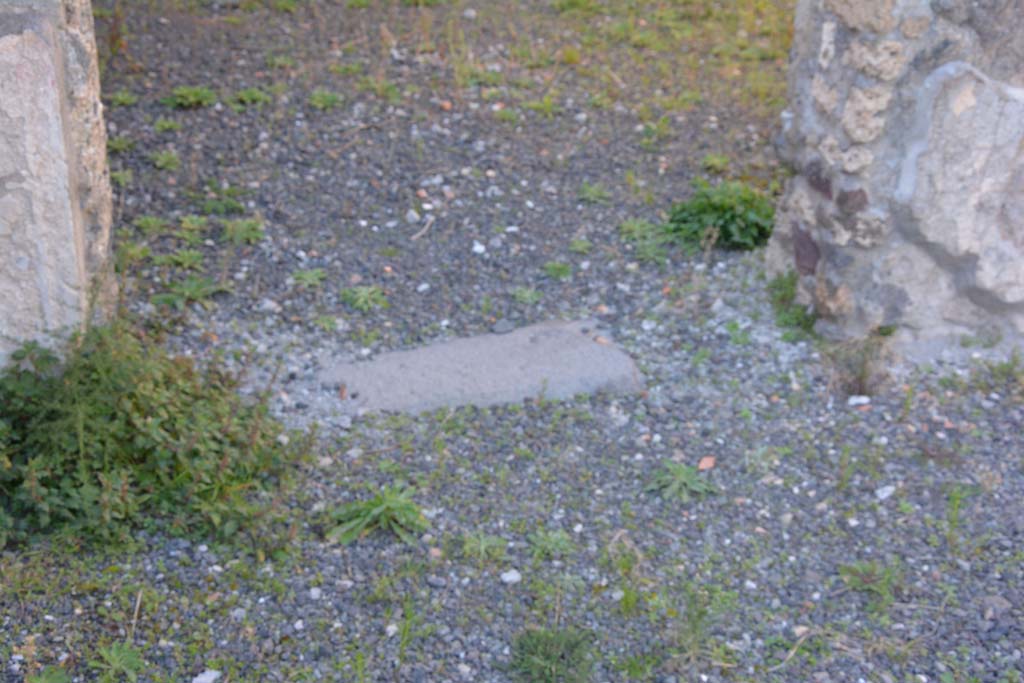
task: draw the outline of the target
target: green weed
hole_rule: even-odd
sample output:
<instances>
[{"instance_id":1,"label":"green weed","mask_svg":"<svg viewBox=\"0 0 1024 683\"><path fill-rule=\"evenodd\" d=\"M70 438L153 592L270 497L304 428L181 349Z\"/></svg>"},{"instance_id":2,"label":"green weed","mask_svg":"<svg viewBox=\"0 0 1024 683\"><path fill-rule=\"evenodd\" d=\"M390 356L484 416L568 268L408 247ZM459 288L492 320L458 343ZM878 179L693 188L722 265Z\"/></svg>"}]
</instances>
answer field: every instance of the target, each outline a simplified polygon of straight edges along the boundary
<instances>
[{"instance_id":1,"label":"green weed","mask_svg":"<svg viewBox=\"0 0 1024 683\"><path fill-rule=\"evenodd\" d=\"M897 565L885 566L873 561L862 561L839 567L839 573L847 588L854 591L868 594L871 598L867 609L876 614L880 614L886 611L895 600L895 595L901 580L901 572Z\"/></svg>"},{"instance_id":2,"label":"green weed","mask_svg":"<svg viewBox=\"0 0 1024 683\"><path fill-rule=\"evenodd\" d=\"M588 203L605 204L610 200L611 196L607 189L599 183L592 184L584 180L579 190L578 197L581 202Z\"/></svg>"},{"instance_id":3,"label":"green weed","mask_svg":"<svg viewBox=\"0 0 1024 683\"><path fill-rule=\"evenodd\" d=\"M99 659L90 661L89 665L99 673L99 683L118 683L125 678L133 683L138 680L139 674L143 672L146 667L146 662L141 652L129 644L121 642L116 642L98 649Z\"/></svg>"},{"instance_id":4,"label":"green weed","mask_svg":"<svg viewBox=\"0 0 1024 683\"><path fill-rule=\"evenodd\" d=\"M562 529L551 531L541 528L530 534L528 539L534 561L562 558L574 552L575 546L569 534Z\"/></svg>"},{"instance_id":5,"label":"green weed","mask_svg":"<svg viewBox=\"0 0 1024 683\"><path fill-rule=\"evenodd\" d=\"M378 529L395 534L404 542L411 544L416 541L415 534L427 529L427 523L419 508L412 499L414 492L413 488L384 487L379 493L369 500L347 504L334 513L333 520L338 524L327 533L329 539L345 544L350 543L369 534Z\"/></svg>"},{"instance_id":6,"label":"green weed","mask_svg":"<svg viewBox=\"0 0 1024 683\"><path fill-rule=\"evenodd\" d=\"M814 325L817 317L805 306L799 305L796 301L798 275L794 270L787 274L777 276L768 283L767 288L775 314L776 324L784 330L783 339L791 342L814 337Z\"/></svg>"},{"instance_id":7,"label":"green weed","mask_svg":"<svg viewBox=\"0 0 1024 683\"><path fill-rule=\"evenodd\" d=\"M644 490L650 493L656 493L667 499L674 499L684 502L690 502L695 497L700 498L717 492L717 488L705 478L701 476L697 468L680 463L668 461L664 463Z\"/></svg>"},{"instance_id":8,"label":"green weed","mask_svg":"<svg viewBox=\"0 0 1024 683\"><path fill-rule=\"evenodd\" d=\"M570 278L572 274L572 270L571 265L559 262L552 261L545 264L544 263L543 270L546 276L552 279L558 280L562 280Z\"/></svg>"},{"instance_id":9,"label":"green weed","mask_svg":"<svg viewBox=\"0 0 1024 683\"><path fill-rule=\"evenodd\" d=\"M153 166L159 170L174 171L180 169L180 160L177 154L171 150L165 150L151 154L149 158Z\"/></svg>"},{"instance_id":10,"label":"green weed","mask_svg":"<svg viewBox=\"0 0 1024 683\"><path fill-rule=\"evenodd\" d=\"M342 101L341 96L336 93L322 89L316 89L309 95L309 102L310 106L320 111L324 111L332 109L340 105Z\"/></svg>"},{"instance_id":11,"label":"green weed","mask_svg":"<svg viewBox=\"0 0 1024 683\"><path fill-rule=\"evenodd\" d=\"M230 105L237 113L251 107L260 108L267 104L271 103L273 99L270 95L259 88L251 87L239 91L232 96L230 101Z\"/></svg>"},{"instance_id":12,"label":"green weed","mask_svg":"<svg viewBox=\"0 0 1024 683\"><path fill-rule=\"evenodd\" d=\"M357 286L342 290L341 295L341 299L344 303L358 311L366 313L374 309L387 308L389 303L384 293L379 287L373 286Z\"/></svg>"},{"instance_id":13,"label":"green weed","mask_svg":"<svg viewBox=\"0 0 1024 683\"><path fill-rule=\"evenodd\" d=\"M320 268L313 268L315 269L301 270L296 271L291 275L297 287L304 289L314 289L319 287L323 282L326 277L325 271Z\"/></svg>"},{"instance_id":14,"label":"green weed","mask_svg":"<svg viewBox=\"0 0 1024 683\"><path fill-rule=\"evenodd\" d=\"M589 631L572 628L563 629L529 628L516 636L512 648L510 669L524 683L585 683L590 680L593 666L593 648L594 636Z\"/></svg>"},{"instance_id":15,"label":"green weed","mask_svg":"<svg viewBox=\"0 0 1024 683\"><path fill-rule=\"evenodd\" d=\"M138 96L125 89L120 89L112 93L108 98L108 102L112 108L132 106L138 102Z\"/></svg>"},{"instance_id":16,"label":"green weed","mask_svg":"<svg viewBox=\"0 0 1024 683\"><path fill-rule=\"evenodd\" d=\"M180 131L182 127L181 124L173 120L165 118L158 118L154 123L154 131L159 134Z\"/></svg>"},{"instance_id":17,"label":"green weed","mask_svg":"<svg viewBox=\"0 0 1024 683\"><path fill-rule=\"evenodd\" d=\"M61 528L87 539L123 540L136 526L162 527L174 532L216 532L228 539L255 517L258 509L249 494L257 494L279 463L276 439L282 430L267 414L265 403L243 400L236 391L240 380L213 363L200 370L190 359L169 356L156 342L125 322L117 321L108 326L92 328L69 343L63 363L52 352L30 343L14 354L12 363L0 377L0 519L0 543L24 540L34 534Z\"/></svg>"},{"instance_id":18,"label":"green weed","mask_svg":"<svg viewBox=\"0 0 1024 683\"><path fill-rule=\"evenodd\" d=\"M224 220L224 236L226 240L237 246L245 244L253 245L265 239L265 234L262 221L255 218Z\"/></svg>"},{"instance_id":19,"label":"green weed","mask_svg":"<svg viewBox=\"0 0 1024 683\"><path fill-rule=\"evenodd\" d=\"M675 205L671 210L667 224L663 226L664 231L675 241L689 246L699 246L705 243L711 230L717 237L715 243L729 249L752 249L764 244L770 236L774 221L774 206L769 198L756 190L742 183L726 181L714 186L699 178L695 183L695 193L689 200Z\"/></svg>"},{"instance_id":20,"label":"green weed","mask_svg":"<svg viewBox=\"0 0 1024 683\"><path fill-rule=\"evenodd\" d=\"M161 99L161 103L166 106L178 109L196 109L213 105L218 100L215 92L209 88L204 86L179 86L173 90L171 95Z\"/></svg>"}]
</instances>

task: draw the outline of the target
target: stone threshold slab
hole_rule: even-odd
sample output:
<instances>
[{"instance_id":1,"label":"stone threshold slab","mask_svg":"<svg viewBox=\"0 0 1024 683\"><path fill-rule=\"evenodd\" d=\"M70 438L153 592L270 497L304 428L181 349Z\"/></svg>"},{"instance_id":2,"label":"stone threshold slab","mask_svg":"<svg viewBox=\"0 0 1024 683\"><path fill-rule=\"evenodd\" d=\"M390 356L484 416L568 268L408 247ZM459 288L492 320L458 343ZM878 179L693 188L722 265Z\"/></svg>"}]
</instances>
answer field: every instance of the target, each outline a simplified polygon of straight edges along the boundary
<instances>
[{"instance_id":1,"label":"stone threshold slab","mask_svg":"<svg viewBox=\"0 0 1024 683\"><path fill-rule=\"evenodd\" d=\"M540 398L559 400L568 399L578 394L640 392L644 390L644 379L632 359L591 321L553 321L521 328L506 334L490 334L447 341L412 350L385 353L370 361L347 363L324 368L320 377L321 385L334 387L347 412L364 411L390 411L415 413L442 408L468 405L490 406Z\"/></svg>"}]
</instances>

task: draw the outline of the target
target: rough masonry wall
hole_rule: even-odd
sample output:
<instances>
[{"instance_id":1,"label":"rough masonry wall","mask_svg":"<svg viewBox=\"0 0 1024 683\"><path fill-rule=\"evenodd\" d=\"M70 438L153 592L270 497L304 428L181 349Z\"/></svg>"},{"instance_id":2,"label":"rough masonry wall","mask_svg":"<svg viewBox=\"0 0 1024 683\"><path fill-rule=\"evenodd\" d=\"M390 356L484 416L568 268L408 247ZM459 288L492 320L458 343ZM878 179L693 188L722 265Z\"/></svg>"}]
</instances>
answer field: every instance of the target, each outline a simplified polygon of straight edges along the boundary
<instances>
[{"instance_id":1,"label":"rough masonry wall","mask_svg":"<svg viewBox=\"0 0 1024 683\"><path fill-rule=\"evenodd\" d=\"M798 271L802 298L818 308L820 332L837 339L859 338L894 325L893 345L909 360L926 360L959 352L965 342L1014 344L1024 340L1024 0L798 0L788 107L779 149L798 172L787 188L767 257L770 272Z\"/></svg>"},{"instance_id":2,"label":"rough masonry wall","mask_svg":"<svg viewBox=\"0 0 1024 683\"><path fill-rule=\"evenodd\" d=\"M100 310L112 301L113 277L109 277L110 193L96 55L89 0L0 0L0 365L24 340L41 340L76 329L88 319L90 301L98 301Z\"/></svg>"}]
</instances>

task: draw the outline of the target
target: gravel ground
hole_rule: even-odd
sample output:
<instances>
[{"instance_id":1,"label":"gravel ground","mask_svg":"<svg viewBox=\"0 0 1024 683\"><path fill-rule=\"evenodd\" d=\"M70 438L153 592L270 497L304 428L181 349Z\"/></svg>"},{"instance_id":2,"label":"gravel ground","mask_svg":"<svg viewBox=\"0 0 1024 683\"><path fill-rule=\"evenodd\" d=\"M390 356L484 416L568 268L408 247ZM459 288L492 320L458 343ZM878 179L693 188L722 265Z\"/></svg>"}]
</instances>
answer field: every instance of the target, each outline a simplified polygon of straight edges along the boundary
<instances>
[{"instance_id":1,"label":"gravel ground","mask_svg":"<svg viewBox=\"0 0 1024 683\"><path fill-rule=\"evenodd\" d=\"M669 254L658 262L642 261L617 230L628 217L656 220L715 152L731 159L730 173L767 187L781 175L768 149L774 105L749 101L709 77L730 66L697 39L691 51L708 57L700 100L677 111L657 108L682 72L656 73L657 47L594 45L580 25L602 27L613 19L557 12L545 3L522 2L514 17L485 2L421 8L385 3L358 10L337 2L281 3L252 12L224 3L192 10L140 6L127 14L126 45L106 66L106 92L131 91L139 101L108 109L111 137L135 143L114 156L114 170L133 174L117 194L126 305L162 319L176 348L199 356L226 350L259 387L273 378L275 411L292 427L318 426L316 445L296 466L298 484L288 493L294 524L289 543L267 559L215 544L141 534L132 549L80 551L43 545L0 555L0 661L6 681L60 662L77 680L98 680L101 648L127 640L146 660L143 681L257 681L509 681L514 638L530 627L582 628L594 634L592 681L1020 681L1024 670L1024 474L1020 448L1024 406L1020 371L1014 364L925 367L878 384L870 398L841 391L858 370L831 359L839 352L809 340L789 342L774 322L758 254ZM423 414L334 417L331 396L312 380L324 357L352 359L510 325L595 316L634 357L648 378L645 394ZM326 540L332 510L397 482L408 483L430 526L413 544L377 532L346 547ZM682 501L647 489L667 461L704 467L698 476L716 491ZM169 313L151 301L188 278L182 248L201 253L200 276L231 290L190 295ZM174 110L159 101L179 85L211 86L218 103L194 110ZM229 220L256 218L263 233L234 243L217 210L239 201ZM343 289L378 287L381 304L357 311ZM270 101L236 111L232 93L259 86ZM178 224L192 213L212 216L189 247ZM599 52L614 60L615 99L594 102L605 91ZM318 88L341 94L338 105L320 111L308 98ZM154 169L152 153L174 150L179 169ZM100 37L109 50L114 19L101 1ZM569 265L568 277L553 276L550 261ZM152 254L131 262L129 251L143 246ZM769 60L753 70L781 69Z\"/></svg>"}]
</instances>

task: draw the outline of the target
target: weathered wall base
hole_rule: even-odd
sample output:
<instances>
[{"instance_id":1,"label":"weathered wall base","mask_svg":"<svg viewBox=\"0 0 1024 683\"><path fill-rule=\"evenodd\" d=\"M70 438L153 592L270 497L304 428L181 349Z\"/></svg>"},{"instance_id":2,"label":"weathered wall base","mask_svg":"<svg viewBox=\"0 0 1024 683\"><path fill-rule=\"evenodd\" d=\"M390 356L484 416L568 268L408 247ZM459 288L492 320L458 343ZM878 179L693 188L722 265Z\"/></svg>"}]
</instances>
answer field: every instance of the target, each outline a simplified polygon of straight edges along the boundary
<instances>
[{"instance_id":1,"label":"weathered wall base","mask_svg":"<svg viewBox=\"0 0 1024 683\"><path fill-rule=\"evenodd\" d=\"M110 187L106 164L106 137L103 123L90 0L0 0L0 365L19 344L32 339L43 340L79 327L88 319L91 301L99 301L99 310L112 301L113 277L109 277Z\"/></svg>"},{"instance_id":2,"label":"weathered wall base","mask_svg":"<svg viewBox=\"0 0 1024 683\"><path fill-rule=\"evenodd\" d=\"M790 104L779 149L798 172L786 191L767 258L770 272L799 271L802 297L818 309L820 332L837 339L861 338L883 327L894 326L894 348L912 362L959 354L982 345L1018 345L1024 338L1024 23L1024 0L799 0L790 81Z\"/></svg>"}]
</instances>

